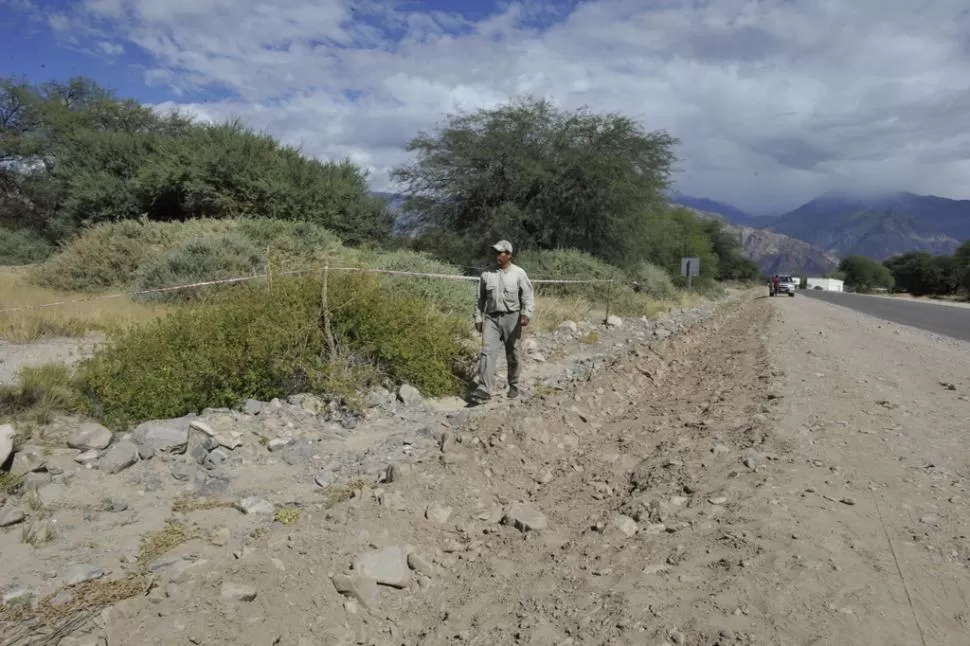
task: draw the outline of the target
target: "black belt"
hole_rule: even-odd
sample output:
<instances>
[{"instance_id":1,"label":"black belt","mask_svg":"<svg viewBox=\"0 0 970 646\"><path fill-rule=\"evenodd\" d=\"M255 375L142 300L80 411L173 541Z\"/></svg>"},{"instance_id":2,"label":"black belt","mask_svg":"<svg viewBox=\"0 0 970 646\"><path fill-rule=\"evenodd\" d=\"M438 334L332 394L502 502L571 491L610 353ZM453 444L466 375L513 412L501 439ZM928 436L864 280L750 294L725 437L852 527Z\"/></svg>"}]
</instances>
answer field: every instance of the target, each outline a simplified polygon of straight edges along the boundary
<instances>
[{"instance_id":1,"label":"black belt","mask_svg":"<svg viewBox=\"0 0 970 646\"><path fill-rule=\"evenodd\" d=\"M486 315L491 316L496 316L500 315L518 313L518 311L496 311L492 312L487 312Z\"/></svg>"}]
</instances>

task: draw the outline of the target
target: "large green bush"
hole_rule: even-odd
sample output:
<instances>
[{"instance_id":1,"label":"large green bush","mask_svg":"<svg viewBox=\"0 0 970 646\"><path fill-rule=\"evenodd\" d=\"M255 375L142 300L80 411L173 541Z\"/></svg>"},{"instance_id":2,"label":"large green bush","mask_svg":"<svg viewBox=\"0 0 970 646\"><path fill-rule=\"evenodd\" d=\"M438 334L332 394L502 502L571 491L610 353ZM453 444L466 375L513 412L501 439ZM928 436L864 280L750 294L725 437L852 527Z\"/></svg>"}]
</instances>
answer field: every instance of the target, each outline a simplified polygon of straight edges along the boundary
<instances>
[{"instance_id":1,"label":"large green bush","mask_svg":"<svg viewBox=\"0 0 970 646\"><path fill-rule=\"evenodd\" d=\"M55 247L48 240L38 233L30 229L9 230L4 228L0 228L0 265L23 265L36 263L45 260L55 251Z\"/></svg>"},{"instance_id":2,"label":"large green bush","mask_svg":"<svg viewBox=\"0 0 970 646\"><path fill-rule=\"evenodd\" d=\"M266 270L266 254L251 241L239 234L224 233L208 235L183 241L176 246L159 255L147 259L134 274L134 287L138 291L172 287L183 285L264 274ZM144 295L144 299L165 302L184 302L203 299L215 292L225 289L224 285L203 286Z\"/></svg>"},{"instance_id":3,"label":"large green bush","mask_svg":"<svg viewBox=\"0 0 970 646\"><path fill-rule=\"evenodd\" d=\"M330 356L321 323L321 283L311 278L280 279L271 285L244 285L204 305L189 305L148 325L114 333L108 344L79 366L78 382L104 421L116 427L139 420L178 416L207 407L235 406L248 397L266 400L299 392L316 392L352 398L358 390L380 382L395 383L408 382L429 395L457 394L464 385L458 377L472 360L461 340L467 329L461 321L434 313L425 302L400 294L369 274L331 275L329 297L338 356Z\"/></svg>"},{"instance_id":4,"label":"large green bush","mask_svg":"<svg viewBox=\"0 0 970 646\"><path fill-rule=\"evenodd\" d=\"M629 279L634 285L635 290L656 299L666 300L675 298L678 291L668 273L661 268L650 263L644 262L633 268L629 275Z\"/></svg>"},{"instance_id":5,"label":"large green bush","mask_svg":"<svg viewBox=\"0 0 970 646\"><path fill-rule=\"evenodd\" d=\"M160 286L250 273L256 265L264 269L268 261L276 272L322 264L324 258L342 262L351 260L356 253L344 248L336 235L320 226L311 223L263 219L219 220L201 218L184 222L152 222L124 221L97 225L86 229L63 246L60 251L31 272L31 280L40 285L71 291L92 291L133 286ZM219 240L226 240L234 251L223 251L218 244ZM198 267L186 266L178 258L183 256ZM245 258L254 253L260 256L258 263Z\"/></svg>"},{"instance_id":6,"label":"large green bush","mask_svg":"<svg viewBox=\"0 0 970 646\"><path fill-rule=\"evenodd\" d=\"M414 298L426 301L430 306L443 313L469 318L473 312L476 282L464 280L407 276L385 275L384 282L400 292ZM362 255L359 259L360 264L370 268L395 271L442 274L461 277L462 273L458 267L436 260L428 254L408 251L395 251Z\"/></svg>"}]
</instances>

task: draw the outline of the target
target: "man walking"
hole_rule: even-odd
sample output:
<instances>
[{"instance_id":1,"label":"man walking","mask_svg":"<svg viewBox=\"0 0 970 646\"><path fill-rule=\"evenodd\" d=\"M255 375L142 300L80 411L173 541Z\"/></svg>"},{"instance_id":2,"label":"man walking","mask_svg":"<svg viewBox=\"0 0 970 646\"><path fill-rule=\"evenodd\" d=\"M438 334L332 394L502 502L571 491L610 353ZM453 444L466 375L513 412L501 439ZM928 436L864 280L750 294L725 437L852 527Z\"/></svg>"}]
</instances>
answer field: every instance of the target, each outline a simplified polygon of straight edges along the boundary
<instances>
[{"instance_id":1,"label":"man walking","mask_svg":"<svg viewBox=\"0 0 970 646\"><path fill-rule=\"evenodd\" d=\"M521 367L520 360L520 343L523 327L527 327L533 314L534 296L532 284L524 270L511 262L513 248L509 241L501 240L491 247L496 253L496 267L487 270L481 274L474 316L476 330L483 334L483 348L478 370L479 386L471 396L474 403L486 402L493 396L494 374L499 351L504 346L508 367L508 398L516 398L519 394L518 386Z\"/></svg>"}]
</instances>

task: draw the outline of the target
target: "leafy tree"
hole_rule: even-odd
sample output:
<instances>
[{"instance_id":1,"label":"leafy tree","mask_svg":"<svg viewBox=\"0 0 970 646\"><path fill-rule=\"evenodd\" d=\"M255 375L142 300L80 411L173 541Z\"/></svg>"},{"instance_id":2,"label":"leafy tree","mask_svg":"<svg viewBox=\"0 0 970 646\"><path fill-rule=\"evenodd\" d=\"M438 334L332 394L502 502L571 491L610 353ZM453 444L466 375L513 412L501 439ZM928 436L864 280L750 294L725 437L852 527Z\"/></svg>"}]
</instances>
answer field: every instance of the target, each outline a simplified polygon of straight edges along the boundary
<instances>
[{"instance_id":1,"label":"leafy tree","mask_svg":"<svg viewBox=\"0 0 970 646\"><path fill-rule=\"evenodd\" d=\"M499 238L513 239L521 250L575 248L622 266L631 266L643 260L644 241L653 234L651 213L667 207L663 191L667 187L674 159L672 148L677 140L664 132L647 132L633 119L616 114L594 114L587 110L568 112L555 108L550 102L529 98L496 108L449 116L446 125L435 134L421 133L409 142L407 150L416 154L416 160L394 170L393 177L404 185L406 199L402 209L415 214L429 236L437 236L442 248L482 249L486 241Z\"/></svg>"},{"instance_id":2,"label":"leafy tree","mask_svg":"<svg viewBox=\"0 0 970 646\"><path fill-rule=\"evenodd\" d=\"M756 263L745 255L741 242L735 234L725 228L722 222L718 220L710 220L703 223L703 227L710 238L714 252L717 257L717 267L716 278L720 280L757 281L760 277L761 273Z\"/></svg>"},{"instance_id":3,"label":"leafy tree","mask_svg":"<svg viewBox=\"0 0 970 646\"><path fill-rule=\"evenodd\" d=\"M878 262L865 256L853 255L842 258L837 271L843 275L847 286L857 291L866 292L878 288L891 288L893 284L893 276L889 269Z\"/></svg>"},{"instance_id":4,"label":"leafy tree","mask_svg":"<svg viewBox=\"0 0 970 646\"><path fill-rule=\"evenodd\" d=\"M90 80L81 77L33 86L13 79L0 79L0 228L10 231L27 229L54 243L83 227L102 222L130 219L179 220L198 217L225 218L245 216L307 221L329 227L350 244L383 239L390 235L393 221L383 201L369 195L365 174L350 162L322 162L311 159L269 137L244 128L238 121L215 125L195 123L179 114L160 115L135 101L119 99Z\"/></svg>"},{"instance_id":5,"label":"leafy tree","mask_svg":"<svg viewBox=\"0 0 970 646\"><path fill-rule=\"evenodd\" d=\"M954 272L954 259L950 256L936 256L924 251L912 251L890 259L883 263L893 275L895 288L900 291L906 291L916 296L929 295L941 295L953 293L959 284Z\"/></svg>"}]
</instances>

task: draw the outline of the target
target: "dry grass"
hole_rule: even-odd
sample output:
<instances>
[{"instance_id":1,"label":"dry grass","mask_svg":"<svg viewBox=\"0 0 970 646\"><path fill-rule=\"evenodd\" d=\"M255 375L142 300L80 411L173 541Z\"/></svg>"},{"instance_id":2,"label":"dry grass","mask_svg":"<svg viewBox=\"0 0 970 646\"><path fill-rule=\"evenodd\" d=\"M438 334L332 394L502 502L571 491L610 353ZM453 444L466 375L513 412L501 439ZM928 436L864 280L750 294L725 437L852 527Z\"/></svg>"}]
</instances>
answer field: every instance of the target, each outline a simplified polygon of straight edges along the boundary
<instances>
[{"instance_id":1,"label":"dry grass","mask_svg":"<svg viewBox=\"0 0 970 646\"><path fill-rule=\"evenodd\" d=\"M176 498L173 502L172 509L173 513L188 513L196 511L208 510L220 508L231 508L233 505L232 501L220 497L212 496L199 498L190 494L185 494Z\"/></svg>"},{"instance_id":2,"label":"dry grass","mask_svg":"<svg viewBox=\"0 0 970 646\"><path fill-rule=\"evenodd\" d=\"M196 528L190 528L175 520L171 519L165 521L165 525L162 529L142 534L138 562L143 568L179 545L188 541L202 537L202 532Z\"/></svg>"},{"instance_id":3,"label":"dry grass","mask_svg":"<svg viewBox=\"0 0 970 646\"><path fill-rule=\"evenodd\" d=\"M0 646L56 646L67 636L82 628L96 617L102 610L128 598L147 595L155 584L155 578L142 574L136 574L121 580L100 579L83 583L69 588L70 596L68 603L55 603L54 600L62 591L52 593L39 602L35 609L28 603L0 605Z\"/></svg>"},{"instance_id":4,"label":"dry grass","mask_svg":"<svg viewBox=\"0 0 970 646\"><path fill-rule=\"evenodd\" d=\"M529 327L539 332L552 332L565 320L603 322L606 317L605 303L592 301L582 296L571 297L536 296L535 315ZM658 318L676 310L695 307L709 299L695 292L680 292L676 299L666 300L659 300L638 296L631 310L631 303L624 303L623 316L645 316L649 319Z\"/></svg>"},{"instance_id":5,"label":"dry grass","mask_svg":"<svg viewBox=\"0 0 970 646\"><path fill-rule=\"evenodd\" d=\"M44 308L0 313L0 339L15 343L26 343L40 339L56 337L81 337L93 331L106 331L118 326L125 327L161 316L169 311L167 307L133 302L128 296L97 299L93 296L89 296L55 290L30 284L27 279L28 268L18 267L0 267L0 301L3 309L42 305L64 301L78 301Z\"/></svg>"}]
</instances>

